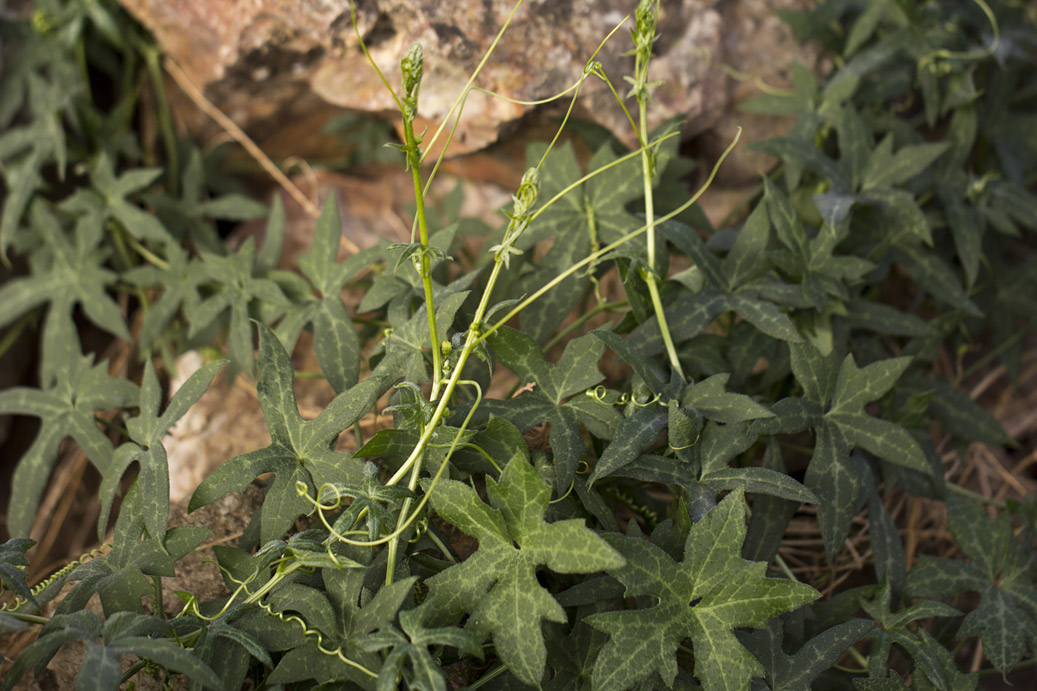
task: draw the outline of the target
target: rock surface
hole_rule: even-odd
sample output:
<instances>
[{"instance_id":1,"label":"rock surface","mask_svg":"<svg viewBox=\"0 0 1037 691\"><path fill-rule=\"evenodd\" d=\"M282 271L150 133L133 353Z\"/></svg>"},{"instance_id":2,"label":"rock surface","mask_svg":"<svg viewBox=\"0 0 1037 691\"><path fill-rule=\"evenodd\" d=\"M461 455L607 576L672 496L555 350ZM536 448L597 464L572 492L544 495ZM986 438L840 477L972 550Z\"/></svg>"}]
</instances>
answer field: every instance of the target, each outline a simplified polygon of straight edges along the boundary
<instances>
[{"instance_id":1,"label":"rock surface","mask_svg":"<svg viewBox=\"0 0 1037 691\"><path fill-rule=\"evenodd\" d=\"M289 128L296 146L290 151L267 151L272 155L321 156L327 140L317 135L320 120L331 119L337 107L388 114L395 109L391 97L361 52L351 19L349 0L121 0L156 36L166 52L221 110L262 143ZM774 15L774 9L806 4L804 0L668 0L664 5L650 78L664 82L655 91L649 114L655 125L677 115L685 119L685 136L695 136L731 119L724 117L734 93L718 64L733 58L765 68L767 78L786 71L795 59L812 60L786 41L775 42L768 37L788 34ZM438 127L511 10L512 0L357 0L357 24L376 62L394 87L400 83L398 61L414 41L422 43L426 55L419 116ZM542 99L570 88L601 41L634 7L634 0L525 0L476 84L518 101ZM533 108L473 91L451 149L454 154L478 150L500 138ZM586 82L578 104L578 115L595 120L631 143L630 126L607 86L594 76ZM628 24L614 35L597 56L620 95L629 88L622 78L633 71ZM190 125L205 122L186 108L179 115ZM757 50L770 44L780 47L779 53ZM564 99L551 108L562 109L569 104Z\"/></svg>"}]
</instances>

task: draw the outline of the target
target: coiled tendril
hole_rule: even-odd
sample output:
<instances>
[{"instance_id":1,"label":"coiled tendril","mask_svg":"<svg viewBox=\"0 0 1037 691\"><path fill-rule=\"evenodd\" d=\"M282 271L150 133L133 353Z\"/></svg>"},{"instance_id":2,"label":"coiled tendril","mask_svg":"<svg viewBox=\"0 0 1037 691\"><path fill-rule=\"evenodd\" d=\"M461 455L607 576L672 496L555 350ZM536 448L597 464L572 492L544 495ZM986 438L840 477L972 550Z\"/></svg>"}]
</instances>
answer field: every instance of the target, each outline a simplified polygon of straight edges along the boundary
<instances>
[{"instance_id":1,"label":"coiled tendril","mask_svg":"<svg viewBox=\"0 0 1037 691\"><path fill-rule=\"evenodd\" d=\"M112 543L104 543L98 547L82 555L76 560L72 561L43 581L34 586L30 591L34 599L56 582L66 576L85 562L104 555L105 551L112 548ZM15 596L11 602L0 603L0 612L16 612L28 602L23 596Z\"/></svg>"}]
</instances>

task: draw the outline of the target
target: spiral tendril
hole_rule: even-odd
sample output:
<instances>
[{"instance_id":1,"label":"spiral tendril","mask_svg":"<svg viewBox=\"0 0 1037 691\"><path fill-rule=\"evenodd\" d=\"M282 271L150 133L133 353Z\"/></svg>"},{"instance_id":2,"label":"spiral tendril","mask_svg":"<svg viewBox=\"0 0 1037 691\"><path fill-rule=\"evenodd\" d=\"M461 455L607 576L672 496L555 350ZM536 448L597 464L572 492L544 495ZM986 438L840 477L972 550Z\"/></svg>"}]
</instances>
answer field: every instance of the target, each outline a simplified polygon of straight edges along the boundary
<instances>
[{"instance_id":1,"label":"spiral tendril","mask_svg":"<svg viewBox=\"0 0 1037 691\"><path fill-rule=\"evenodd\" d=\"M643 401L639 401L631 394L627 392L620 393L615 400L610 402L607 399L609 392L604 386L599 385L591 389L586 390L584 394L600 403L619 406L630 404L636 407L646 408L654 404L657 404L665 407L667 403L663 402L661 394L657 394Z\"/></svg>"},{"instance_id":2,"label":"spiral tendril","mask_svg":"<svg viewBox=\"0 0 1037 691\"><path fill-rule=\"evenodd\" d=\"M76 560L72 561L46 579L31 588L30 592L34 598L38 596L57 581L63 578L85 562L103 556L105 550L113 548L111 543L104 543L98 547L82 555ZM15 612L28 602L25 597L15 596L11 602L0 602L0 612Z\"/></svg>"}]
</instances>

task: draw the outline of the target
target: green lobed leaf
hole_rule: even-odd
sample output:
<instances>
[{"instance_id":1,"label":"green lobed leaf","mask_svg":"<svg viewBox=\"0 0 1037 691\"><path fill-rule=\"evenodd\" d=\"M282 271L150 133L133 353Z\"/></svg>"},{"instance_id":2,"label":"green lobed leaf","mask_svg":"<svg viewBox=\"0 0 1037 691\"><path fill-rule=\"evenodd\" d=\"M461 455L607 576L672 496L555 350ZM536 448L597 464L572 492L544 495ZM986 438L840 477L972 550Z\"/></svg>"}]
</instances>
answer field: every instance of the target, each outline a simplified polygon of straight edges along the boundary
<instances>
[{"instance_id":1,"label":"green lobed leaf","mask_svg":"<svg viewBox=\"0 0 1037 691\"><path fill-rule=\"evenodd\" d=\"M8 530L14 535L26 535L31 528L38 504L52 468L57 461L60 442L70 435L102 474L108 470L113 451L111 442L100 430L94 417L94 412L127 407L139 394L133 382L108 376L106 363L93 364L93 357L80 355L78 351L78 339L67 342L64 361L57 366L56 379L48 388L41 390L22 387L13 387L0 392L0 414L31 415L41 417L42 423L35 439L16 467L11 484L11 502L8 509Z\"/></svg>"},{"instance_id":2,"label":"green lobed leaf","mask_svg":"<svg viewBox=\"0 0 1037 691\"><path fill-rule=\"evenodd\" d=\"M839 426L825 421L817 431L817 442L803 483L818 497L818 520L827 556L831 561L841 548L843 541L849 530L851 520L858 510L862 482L861 477L862 464L853 462L849 452L849 443Z\"/></svg>"},{"instance_id":3,"label":"green lobed leaf","mask_svg":"<svg viewBox=\"0 0 1037 691\"><path fill-rule=\"evenodd\" d=\"M431 505L441 517L479 539L479 549L468 559L427 580L430 591L426 606L436 612L437 620L454 621L464 612L472 613L466 629L491 635L500 659L523 683L537 684L544 670L547 654L540 622L566 620L564 610L537 581L535 571L541 565L560 573L588 573L621 565L624 559L577 519L548 523L543 519L551 492L534 468L518 454L507 463L498 483L487 477L487 506L471 486L453 480L441 480L432 492Z\"/></svg>"},{"instance_id":4,"label":"green lobed leaf","mask_svg":"<svg viewBox=\"0 0 1037 691\"><path fill-rule=\"evenodd\" d=\"M773 619L768 627L759 629L740 637L743 642L764 667L769 688L773 691L788 691L811 688L811 683L840 659L848 648L869 634L876 627L873 622L862 619L852 619L827 629L807 641L792 655L785 654L782 644L783 634L780 619Z\"/></svg>"},{"instance_id":5,"label":"green lobed leaf","mask_svg":"<svg viewBox=\"0 0 1037 691\"><path fill-rule=\"evenodd\" d=\"M334 441L340 433L352 425L368 410L391 383L385 377L373 375L358 385L339 394L315 420L305 421L300 416L295 398L293 369L288 354L272 331L264 325L257 325L260 345L259 352L257 393L271 439L268 447L234 457L219 467L202 482L190 498L189 512L210 503L230 492L241 492L256 476L269 472L275 473L274 481L265 494L261 522L261 540L265 543L282 535L298 516L308 512L312 505L298 494L295 483L301 483L313 498L323 483L344 481L359 482L362 478L362 466L352 455L331 450Z\"/></svg>"},{"instance_id":6,"label":"green lobed leaf","mask_svg":"<svg viewBox=\"0 0 1037 691\"><path fill-rule=\"evenodd\" d=\"M594 666L593 687L598 690L629 688L657 672L668 686L677 675L677 648L683 638L691 638L696 654L694 674L706 690L747 688L753 676L762 676L763 668L735 638L733 628L763 626L773 615L795 608L818 597L816 591L804 584L764 577L765 564L743 560L739 554L745 535L745 505L742 491L734 491L692 528L685 545L683 561L676 563L660 549L638 537L607 536L608 541L626 557L626 566L609 572L626 586L625 596L652 596L656 603L651 607L591 615L586 621L611 636L603 648Z\"/></svg>"}]
</instances>

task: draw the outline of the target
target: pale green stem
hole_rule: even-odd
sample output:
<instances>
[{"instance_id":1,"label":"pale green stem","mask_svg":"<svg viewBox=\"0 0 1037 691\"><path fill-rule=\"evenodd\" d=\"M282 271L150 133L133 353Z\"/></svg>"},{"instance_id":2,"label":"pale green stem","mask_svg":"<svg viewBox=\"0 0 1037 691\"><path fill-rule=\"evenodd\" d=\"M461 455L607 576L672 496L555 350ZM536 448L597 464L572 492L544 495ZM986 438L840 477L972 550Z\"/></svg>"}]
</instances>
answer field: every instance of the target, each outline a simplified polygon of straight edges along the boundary
<instances>
[{"instance_id":1,"label":"pale green stem","mask_svg":"<svg viewBox=\"0 0 1037 691\"><path fill-rule=\"evenodd\" d=\"M647 227L646 235L647 253L649 269L645 277L654 311L657 317L661 334L669 362L682 381L686 379L676 351L666 318L656 280L656 248L654 228L654 201L650 159L647 147L642 146L641 153L646 223ZM640 135L642 143L647 141L647 122L646 103L639 99Z\"/></svg>"},{"instance_id":2,"label":"pale green stem","mask_svg":"<svg viewBox=\"0 0 1037 691\"><path fill-rule=\"evenodd\" d=\"M506 672L508 668L504 665L498 665L493 669L472 684L467 687L470 690L474 690L480 688L499 676Z\"/></svg>"},{"instance_id":3,"label":"pale green stem","mask_svg":"<svg viewBox=\"0 0 1037 691\"><path fill-rule=\"evenodd\" d=\"M437 406L414 448L404 463L386 483L389 487L396 484L416 465L445 414L448 404L457 385L461 378L461 373L470 355L479 341L479 326L488 306L493 287L500 274L503 260L498 256L492 271L468 332L459 357L443 390Z\"/></svg>"},{"instance_id":4,"label":"pale green stem","mask_svg":"<svg viewBox=\"0 0 1037 691\"><path fill-rule=\"evenodd\" d=\"M514 307L501 319L481 335L477 342L481 342L504 325L532 303L577 271L590 264L595 262L613 250L638 237L647 231L648 226L644 225L595 252L579 262L571 266ZM686 202L667 214L659 218L656 224L662 223L675 217L682 213L699 199L715 178L720 166L739 141L742 130L740 126L735 136L731 143L716 162L709 176L700 189Z\"/></svg>"},{"instance_id":5,"label":"pale green stem","mask_svg":"<svg viewBox=\"0 0 1037 691\"><path fill-rule=\"evenodd\" d=\"M130 246L140 255L146 259L150 263L162 270L166 272L169 268L168 262L162 259L152 252L132 236L127 236L126 240Z\"/></svg>"},{"instance_id":6,"label":"pale green stem","mask_svg":"<svg viewBox=\"0 0 1037 691\"><path fill-rule=\"evenodd\" d=\"M775 562L786 577L795 582L799 582L799 580L791 570L786 561L777 553L774 558Z\"/></svg>"},{"instance_id":7,"label":"pale green stem","mask_svg":"<svg viewBox=\"0 0 1037 691\"><path fill-rule=\"evenodd\" d=\"M433 478L432 485L427 493L423 496L414 512L408 516L408 511L412 500L408 497L403 503L397 525L396 534L388 543L387 558L386 581L387 585L392 583L398 548L398 538L403 532L416 518L429 500L433 487L438 483L459 443L460 438L468 427L477 408L482 399L481 389L477 383L466 380L457 380L461 382L466 382L475 386L477 393L477 399L470 409L461 427L455 435L442 461L439 469ZM408 486L412 492L416 489L420 473L421 465L420 460L414 466ZM456 369L455 374L460 372Z\"/></svg>"},{"instance_id":8,"label":"pale green stem","mask_svg":"<svg viewBox=\"0 0 1037 691\"><path fill-rule=\"evenodd\" d=\"M444 158L458 126L469 93L473 90L482 92L505 101L521 105L538 105L552 102L574 90L575 91L565 115L552 140L548 145L541 160L536 167L541 166L560 136L574 109L575 103L586 77L593 72L587 72L595 58L607 42L629 18L628 14L623 20L619 22L599 44L585 64L584 71L576 83L558 94L547 98L535 101L523 101L512 99L480 87L473 86L465 90L458 99L451 111L458 110L449 134L446 147L444 146L426 182L425 189L426 195ZM440 133L438 130L432 141L433 143Z\"/></svg>"},{"instance_id":9,"label":"pale green stem","mask_svg":"<svg viewBox=\"0 0 1037 691\"><path fill-rule=\"evenodd\" d=\"M574 189L580 186L587 181L600 174L612 167L619 165L627 161L640 155L640 150L635 150L624 155L590 172L571 183L556 194L542 206L538 208L530 217L530 223L536 220L546 209L565 196ZM659 144L671 138L679 135L679 132L674 132L653 141L654 144ZM682 210L687 207L685 205Z\"/></svg>"},{"instance_id":10,"label":"pale green stem","mask_svg":"<svg viewBox=\"0 0 1037 691\"><path fill-rule=\"evenodd\" d=\"M847 650L847 651L861 667L865 670L869 669L869 663L868 659L863 656L858 650L851 645Z\"/></svg>"},{"instance_id":11,"label":"pale green stem","mask_svg":"<svg viewBox=\"0 0 1037 691\"><path fill-rule=\"evenodd\" d=\"M545 353L549 351L563 340L571 333L579 328L589 320L595 316L603 312L608 312L621 310L629 304L626 300L617 301L600 304L583 314L571 324L566 327L544 345L543 350Z\"/></svg>"},{"instance_id":12,"label":"pale green stem","mask_svg":"<svg viewBox=\"0 0 1037 691\"><path fill-rule=\"evenodd\" d=\"M652 161L647 144L648 134L647 129L648 71L651 58L650 44L646 51L639 44L635 49L636 53L634 77L639 116L638 129L638 136L640 143L646 224L647 228L646 237L648 270L644 276L670 365L682 380L686 379L674 346L659 292L656 276L656 252ZM659 7L655 2L654 15L658 17Z\"/></svg>"},{"instance_id":13,"label":"pale green stem","mask_svg":"<svg viewBox=\"0 0 1037 691\"><path fill-rule=\"evenodd\" d=\"M402 113L404 109L403 104L385 76L371 55L360 33L359 26L357 21L354 0L350 0L350 11L353 28L358 41L359 46L373 69L389 92L395 103L398 110Z\"/></svg>"},{"instance_id":14,"label":"pale green stem","mask_svg":"<svg viewBox=\"0 0 1037 691\"><path fill-rule=\"evenodd\" d=\"M503 266L504 254L498 254L468 331L457 362L454 366L441 394L437 406L408 457L392 477L386 483L387 487L398 484L406 474L419 472L414 468L420 467L420 460L435 431L444 417L456 386L461 380L461 373L476 345L517 314L529 304L576 271L647 231L646 225L626 235L571 267L561 274L509 312L507 316L486 332L481 332L481 325L495 285ZM664 221L682 212L697 201L712 182L721 164L739 141L741 133L740 127L734 139L718 160L704 184L689 200L659 220ZM394 539L389 545L389 558L387 566L387 579L391 579L391 574L395 561L396 548ZM514 224L514 220L505 235L505 242Z\"/></svg>"},{"instance_id":15,"label":"pale green stem","mask_svg":"<svg viewBox=\"0 0 1037 691\"><path fill-rule=\"evenodd\" d=\"M157 113L161 135L166 153L166 169L170 196L177 196L180 181L177 142L166 91L160 61L161 52L157 45L149 43L144 49L145 60L157 103Z\"/></svg>"},{"instance_id":16,"label":"pale green stem","mask_svg":"<svg viewBox=\"0 0 1037 691\"><path fill-rule=\"evenodd\" d=\"M429 245L429 239L423 187L421 179L419 149L413 130L413 121L406 117L403 120L407 161L412 173L416 206L416 214L420 243L426 251ZM435 398L441 385L442 372L441 367L440 344L436 319L431 278L431 268L427 252L422 252L417 268L423 284L425 303L428 321L432 355L433 379L431 398Z\"/></svg>"},{"instance_id":17,"label":"pale green stem","mask_svg":"<svg viewBox=\"0 0 1037 691\"><path fill-rule=\"evenodd\" d=\"M282 570L279 568L275 574L254 593L244 600L244 604L253 604L260 601L275 587L285 579L289 575L302 567L301 562L293 561Z\"/></svg>"}]
</instances>

